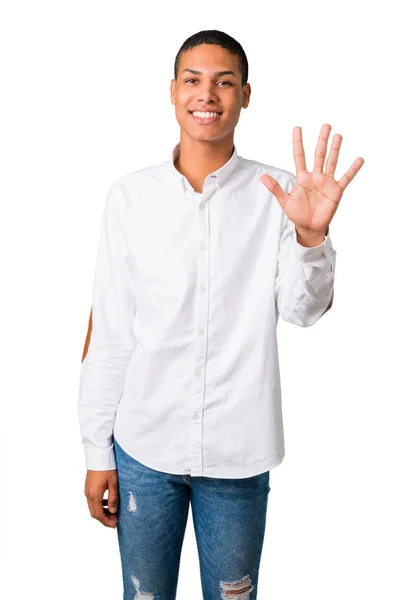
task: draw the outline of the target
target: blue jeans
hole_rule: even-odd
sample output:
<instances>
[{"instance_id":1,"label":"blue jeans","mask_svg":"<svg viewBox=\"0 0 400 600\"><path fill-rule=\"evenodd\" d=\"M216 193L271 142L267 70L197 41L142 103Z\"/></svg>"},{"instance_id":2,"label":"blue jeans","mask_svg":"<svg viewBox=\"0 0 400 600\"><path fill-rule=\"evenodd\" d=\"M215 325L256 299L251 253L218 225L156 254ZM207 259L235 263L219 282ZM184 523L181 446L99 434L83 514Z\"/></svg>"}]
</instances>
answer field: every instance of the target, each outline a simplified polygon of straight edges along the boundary
<instances>
[{"instance_id":1,"label":"blue jeans","mask_svg":"<svg viewBox=\"0 0 400 600\"><path fill-rule=\"evenodd\" d=\"M239 479L228 479L172 474L152 469L139 462L126 453L114 438L114 449L118 474L119 502L117 532L121 559L124 591L123 599L175 600L181 552L188 515L190 501L199 558L203 600L256 600L259 568L264 536L269 488L269 471L255 476Z\"/></svg>"}]
</instances>

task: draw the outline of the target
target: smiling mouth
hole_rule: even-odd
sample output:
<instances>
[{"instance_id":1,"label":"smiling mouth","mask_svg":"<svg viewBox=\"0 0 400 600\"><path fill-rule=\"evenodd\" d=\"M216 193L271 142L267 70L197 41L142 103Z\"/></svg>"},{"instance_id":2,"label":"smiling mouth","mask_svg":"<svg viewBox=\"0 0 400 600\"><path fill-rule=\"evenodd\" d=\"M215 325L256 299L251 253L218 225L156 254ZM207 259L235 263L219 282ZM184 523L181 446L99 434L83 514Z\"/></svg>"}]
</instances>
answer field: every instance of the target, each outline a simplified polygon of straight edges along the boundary
<instances>
[{"instance_id":1,"label":"smiling mouth","mask_svg":"<svg viewBox=\"0 0 400 600\"><path fill-rule=\"evenodd\" d=\"M215 111L207 111L210 112L214 112L218 115L216 116L204 117L204 118L194 115L193 112L199 112L197 111L189 111L190 113L197 122L203 124L209 124L214 122L218 120L222 114L221 112Z\"/></svg>"},{"instance_id":2,"label":"smiling mouth","mask_svg":"<svg viewBox=\"0 0 400 600\"><path fill-rule=\"evenodd\" d=\"M215 111L189 111L192 115L195 112L201 112L208 113L206 112L213 113L217 113L219 115L223 114L221 113L223 112Z\"/></svg>"}]
</instances>

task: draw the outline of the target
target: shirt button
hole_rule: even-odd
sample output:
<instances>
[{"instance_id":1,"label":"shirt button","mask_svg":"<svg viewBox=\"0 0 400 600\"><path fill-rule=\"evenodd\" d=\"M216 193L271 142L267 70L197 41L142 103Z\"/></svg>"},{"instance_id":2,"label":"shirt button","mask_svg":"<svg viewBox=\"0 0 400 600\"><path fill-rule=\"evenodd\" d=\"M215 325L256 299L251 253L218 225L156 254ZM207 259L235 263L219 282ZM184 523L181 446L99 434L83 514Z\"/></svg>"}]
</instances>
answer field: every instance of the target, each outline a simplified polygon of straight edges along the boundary
<instances>
[{"instance_id":1,"label":"shirt button","mask_svg":"<svg viewBox=\"0 0 400 600\"><path fill-rule=\"evenodd\" d=\"M205 292L206 288L204 285L200 285L200 290L201 292Z\"/></svg>"},{"instance_id":2,"label":"shirt button","mask_svg":"<svg viewBox=\"0 0 400 600\"><path fill-rule=\"evenodd\" d=\"M192 414L194 420L198 419L199 418L199 414L196 412L194 412L193 415Z\"/></svg>"},{"instance_id":3,"label":"shirt button","mask_svg":"<svg viewBox=\"0 0 400 600\"><path fill-rule=\"evenodd\" d=\"M197 376L199 376L203 373L202 372L201 370L197 370L196 373Z\"/></svg>"},{"instance_id":4,"label":"shirt button","mask_svg":"<svg viewBox=\"0 0 400 600\"><path fill-rule=\"evenodd\" d=\"M200 250L203 251L206 249L205 243L204 245L203 242L200 246Z\"/></svg>"},{"instance_id":5,"label":"shirt button","mask_svg":"<svg viewBox=\"0 0 400 600\"><path fill-rule=\"evenodd\" d=\"M204 329L203 328L199 328L198 331L198 332L200 335L204 334Z\"/></svg>"}]
</instances>

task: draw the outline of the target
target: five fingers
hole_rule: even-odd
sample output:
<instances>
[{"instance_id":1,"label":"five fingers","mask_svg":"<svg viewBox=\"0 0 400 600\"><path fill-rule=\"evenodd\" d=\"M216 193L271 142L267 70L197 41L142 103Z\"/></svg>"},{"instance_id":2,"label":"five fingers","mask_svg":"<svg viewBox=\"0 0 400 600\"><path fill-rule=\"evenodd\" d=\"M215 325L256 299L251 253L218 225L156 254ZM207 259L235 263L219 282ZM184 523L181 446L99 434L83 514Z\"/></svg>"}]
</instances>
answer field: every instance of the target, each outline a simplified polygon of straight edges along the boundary
<instances>
[{"instance_id":1,"label":"five fingers","mask_svg":"<svg viewBox=\"0 0 400 600\"><path fill-rule=\"evenodd\" d=\"M329 136L332 128L330 124L324 124L321 129L314 156L314 172L323 172L327 151ZM302 138L302 132L301 127L297 126L293 129L293 149L296 168L296 174L302 171L306 171L305 153ZM330 177L334 176L340 149L343 138L340 134L334 134L326 165L325 174ZM350 168L338 182L338 185L344 190L362 166L364 162L364 158L358 157Z\"/></svg>"}]
</instances>

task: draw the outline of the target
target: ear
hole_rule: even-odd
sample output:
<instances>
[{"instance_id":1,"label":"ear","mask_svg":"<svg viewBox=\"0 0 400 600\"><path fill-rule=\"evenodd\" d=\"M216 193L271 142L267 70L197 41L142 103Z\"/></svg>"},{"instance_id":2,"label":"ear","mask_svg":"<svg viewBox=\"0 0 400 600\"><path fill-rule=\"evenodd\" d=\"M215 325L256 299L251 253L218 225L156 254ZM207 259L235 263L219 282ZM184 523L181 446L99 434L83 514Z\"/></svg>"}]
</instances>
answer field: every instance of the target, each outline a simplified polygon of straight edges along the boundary
<instances>
[{"instance_id":1,"label":"ear","mask_svg":"<svg viewBox=\"0 0 400 600\"><path fill-rule=\"evenodd\" d=\"M243 97L242 108L247 108L247 107L249 104L251 92L251 87L249 83L246 83L243 87Z\"/></svg>"},{"instance_id":2,"label":"ear","mask_svg":"<svg viewBox=\"0 0 400 600\"><path fill-rule=\"evenodd\" d=\"M176 80L172 78L170 86L170 91L171 103L174 104L175 104L175 94Z\"/></svg>"}]
</instances>

